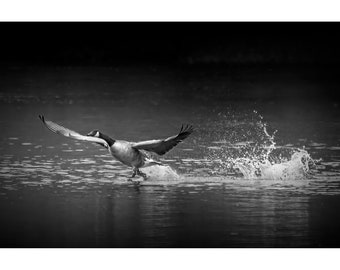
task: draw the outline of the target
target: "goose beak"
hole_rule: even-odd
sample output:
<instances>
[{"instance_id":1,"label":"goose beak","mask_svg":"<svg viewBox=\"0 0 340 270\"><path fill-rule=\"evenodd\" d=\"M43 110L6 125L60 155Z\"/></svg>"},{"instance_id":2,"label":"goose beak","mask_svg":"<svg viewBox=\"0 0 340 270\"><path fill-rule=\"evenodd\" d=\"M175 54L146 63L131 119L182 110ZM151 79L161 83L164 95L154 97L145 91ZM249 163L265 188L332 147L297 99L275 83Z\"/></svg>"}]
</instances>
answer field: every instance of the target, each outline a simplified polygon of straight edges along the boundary
<instances>
[{"instance_id":1,"label":"goose beak","mask_svg":"<svg viewBox=\"0 0 340 270\"><path fill-rule=\"evenodd\" d=\"M96 135L96 131L92 131L88 133L87 136L95 137L94 136Z\"/></svg>"},{"instance_id":2,"label":"goose beak","mask_svg":"<svg viewBox=\"0 0 340 270\"><path fill-rule=\"evenodd\" d=\"M87 136L98 137L100 137L100 135L99 131L95 130L93 131L91 131L91 132L87 134Z\"/></svg>"}]
</instances>

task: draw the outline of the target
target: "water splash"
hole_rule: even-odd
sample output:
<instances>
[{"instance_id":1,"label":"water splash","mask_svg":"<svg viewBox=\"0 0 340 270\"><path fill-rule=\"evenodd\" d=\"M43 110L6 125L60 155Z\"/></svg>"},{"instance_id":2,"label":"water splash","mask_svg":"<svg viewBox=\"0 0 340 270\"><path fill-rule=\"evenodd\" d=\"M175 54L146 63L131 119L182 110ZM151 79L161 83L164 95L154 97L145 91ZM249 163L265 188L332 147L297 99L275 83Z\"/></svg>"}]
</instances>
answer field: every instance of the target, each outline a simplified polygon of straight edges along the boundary
<instances>
[{"instance_id":1,"label":"water splash","mask_svg":"<svg viewBox=\"0 0 340 270\"><path fill-rule=\"evenodd\" d=\"M158 165L154 165L154 166L147 167L140 169L145 173L146 173L148 177L148 181L155 181L159 180L168 181L175 181L180 179L180 177L174 169L173 169L169 166Z\"/></svg>"},{"instance_id":2,"label":"water splash","mask_svg":"<svg viewBox=\"0 0 340 270\"><path fill-rule=\"evenodd\" d=\"M297 179L304 179L310 176L310 172L311 168L315 165L313 160L310 156L307 151L300 149L296 149L296 152L291 156L290 160L284 161L280 161L277 163L273 163L268 160L262 161L246 158L239 158L233 161L233 168L238 169L245 179L270 179L274 180Z\"/></svg>"},{"instance_id":3,"label":"water splash","mask_svg":"<svg viewBox=\"0 0 340 270\"><path fill-rule=\"evenodd\" d=\"M240 123L235 124L228 135L232 134L228 141L225 139L215 143L221 144L218 148L210 148L211 152L209 156L214 161L217 166L217 170L214 174L225 174L248 179L271 179L275 180L282 179L303 179L308 178L311 174L312 170L315 166L315 162L306 150L297 148L291 146L287 147L277 146L275 139L276 130L273 131L271 135L268 131L267 124L263 121L263 117L254 111L255 118L248 122Z\"/></svg>"}]
</instances>

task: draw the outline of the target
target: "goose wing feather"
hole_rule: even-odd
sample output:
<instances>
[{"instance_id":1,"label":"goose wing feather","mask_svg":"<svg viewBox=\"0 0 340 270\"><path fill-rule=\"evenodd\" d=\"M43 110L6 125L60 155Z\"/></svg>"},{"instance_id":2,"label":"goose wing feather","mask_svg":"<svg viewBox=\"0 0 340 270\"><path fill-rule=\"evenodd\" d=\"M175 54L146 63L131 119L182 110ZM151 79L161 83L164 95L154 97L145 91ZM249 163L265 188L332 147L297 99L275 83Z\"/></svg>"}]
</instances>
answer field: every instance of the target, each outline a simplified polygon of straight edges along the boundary
<instances>
[{"instance_id":1,"label":"goose wing feather","mask_svg":"<svg viewBox=\"0 0 340 270\"><path fill-rule=\"evenodd\" d=\"M137 142L132 144L133 149L134 148L143 150L157 153L159 155L163 155L185 139L194 131L192 126L190 125L186 125L185 127L182 125L180 132L176 135L169 137L165 139L152 140Z\"/></svg>"},{"instance_id":2,"label":"goose wing feather","mask_svg":"<svg viewBox=\"0 0 340 270\"><path fill-rule=\"evenodd\" d=\"M77 132L64 127L60 125L49 120L45 119L43 115L39 115L40 119L49 130L57 134L70 138L77 140L92 142L98 143L107 148L109 147L106 141L100 138L90 136L86 136L82 135Z\"/></svg>"}]
</instances>

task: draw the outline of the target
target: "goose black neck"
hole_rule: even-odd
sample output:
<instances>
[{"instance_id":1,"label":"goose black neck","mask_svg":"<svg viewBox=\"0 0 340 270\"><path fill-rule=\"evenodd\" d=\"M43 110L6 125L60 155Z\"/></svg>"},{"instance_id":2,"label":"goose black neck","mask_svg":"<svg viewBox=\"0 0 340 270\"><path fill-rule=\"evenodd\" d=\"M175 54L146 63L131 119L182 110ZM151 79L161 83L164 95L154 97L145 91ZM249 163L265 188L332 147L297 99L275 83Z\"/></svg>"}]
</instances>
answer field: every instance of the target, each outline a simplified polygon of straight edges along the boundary
<instances>
[{"instance_id":1,"label":"goose black neck","mask_svg":"<svg viewBox=\"0 0 340 270\"><path fill-rule=\"evenodd\" d=\"M100 138L104 139L108 144L110 147L115 143L115 140L106 135L102 133L100 133Z\"/></svg>"}]
</instances>

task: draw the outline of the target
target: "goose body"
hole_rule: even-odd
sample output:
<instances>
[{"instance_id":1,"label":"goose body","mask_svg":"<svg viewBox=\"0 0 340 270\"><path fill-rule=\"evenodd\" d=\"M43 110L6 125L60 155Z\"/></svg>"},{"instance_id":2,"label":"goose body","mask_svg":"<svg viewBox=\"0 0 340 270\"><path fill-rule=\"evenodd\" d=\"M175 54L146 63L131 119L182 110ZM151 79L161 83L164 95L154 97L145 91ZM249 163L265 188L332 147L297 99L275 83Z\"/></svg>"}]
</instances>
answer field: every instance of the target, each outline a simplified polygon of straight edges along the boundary
<instances>
[{"instance_id":1,"label":"goose body","mask_svg":"<svg viewBox=\"0 0 340 270\"><path fill-rule=\"evenodd\" d=\"M140 168L141 167L145 164L145 155L142 154L142 152L132 147L132 145L130 142L121 140L117 140L109 149L110 152L113 157L122 163L128 166Z\"/></svg>"},{"instance_id":2,"label":"goose body","mask_svg":"<svg viewBox=\"0 0 340 270\"><path fill-rule=\"evenodd\" d=\"M82 135L76 132L44 118L45 117L39 114L39 117L46 127L53 132L66 137L78 140L96 143L108 149L111 155L117 160L133 169L132 179L136 174L146 179L146 175L139 170L139 168L156 164L161 165L162 164L149 158L145 151L149 152L153 152L159 155L163 155L190 135L193 131L192 126L187 125L186 127L182 127L178 134L164 139L160 139L137 142L131 142L123 140L116 140L104 134L97 130L92 131L86 135Z\"/></svg>"}]
</instances>

